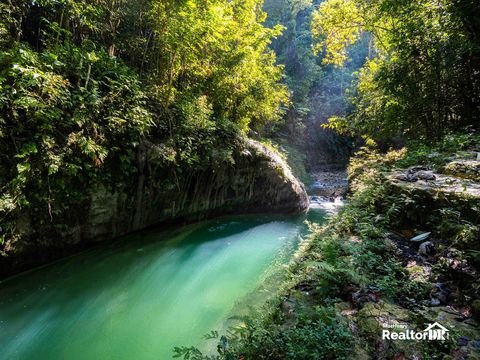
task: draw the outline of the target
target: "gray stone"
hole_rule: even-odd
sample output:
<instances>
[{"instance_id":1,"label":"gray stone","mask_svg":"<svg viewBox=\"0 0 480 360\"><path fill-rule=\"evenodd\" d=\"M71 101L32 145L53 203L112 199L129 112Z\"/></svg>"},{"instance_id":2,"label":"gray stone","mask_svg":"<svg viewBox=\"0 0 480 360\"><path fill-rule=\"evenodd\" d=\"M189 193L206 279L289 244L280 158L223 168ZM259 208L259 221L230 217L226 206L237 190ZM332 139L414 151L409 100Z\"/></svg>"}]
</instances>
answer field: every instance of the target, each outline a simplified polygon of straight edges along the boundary
<instances>
[{"instance_id":1,"label":"gray stone","mask_svg":"<svg viewBox=\"0 0 480 360\"><path fill-rule=\"evenodd\" d=\"M430 303L431 306L438 306L442 303L441 302L439 299L435 298L431 298Z\"/></svg>"},{"instance_id":2,"label":"gray stone","mask_svg":"<svg viewBox=\"0 0 480 360\"><path fill-rule=\"evenodd\" d=\"M170 173L165 173L162 165L150 149L155 147L147 144L145 151L146 156L135 189L129 193L118 192L106 193L102 185L93 194L86 229L87 238L110 238L160 223L177 219L194 221L218 214L234 214L250 212L295 213L305 211L309 205L309 199L302 184L294 177L289 167L280 155L256 141L245 139L234 155L233 163L225 164L214 171L208 169L181 175ZM142 175L148 167L148 175ZM164 185L172 184L173 188Z\"/></svg>"},{"instance_id":3,"label":"gray stone","mask_svg":"<svg viewBox=\"0 0 480 360\"><path fill-rule=\"evenodd\" d=\"M459 178L468 179L476 181L480 181L480 159L474 160L467 160L464 159L452 161L445 166L444 171L446 174L454 176Z\"/></svg>"},{"instance_id":4,"label":"gray stone","mask_svg":"<svg viewBox=\"0 0 480 360\"><path fill-rule=\"evenodd\" d=\"M429 241L428 241L421 244L420 243L419 250L419 254L425 256L430 256L434 254L435 252L435 247L433 243Z\"/></svg>"},{"instance_id":5,"label":"gray stone","mask_svg":"<svg viewBox=\"0 0 480 360\"><path fill-rule=\"evenodd\" d=\"M458 338L457 343L460 346L467 346L469 342L469 341L468 337L462 336Z\"/></svg>"},{"instance_id":6,"label":"gray stone","mask_svg":"<svg viewBox=\"0 0 480 360\"><path fill-rule=\"evenodd\" d=\"M434 175L432 171L419 171L413 175L419 180L432 181L436 180L436 176Z\"/></svg>"}]
</instances>

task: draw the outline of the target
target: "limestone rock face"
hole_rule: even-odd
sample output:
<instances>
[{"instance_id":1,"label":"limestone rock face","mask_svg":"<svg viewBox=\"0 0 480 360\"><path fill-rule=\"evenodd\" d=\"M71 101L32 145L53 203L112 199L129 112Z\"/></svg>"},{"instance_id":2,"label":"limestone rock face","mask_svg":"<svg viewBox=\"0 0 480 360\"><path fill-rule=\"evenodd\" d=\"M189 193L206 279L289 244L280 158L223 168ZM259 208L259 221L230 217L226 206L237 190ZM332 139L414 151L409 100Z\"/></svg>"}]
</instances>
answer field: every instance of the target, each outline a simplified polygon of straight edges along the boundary
<instances>
[{"instance_id":1,"label":"limestone rock face","mask_svg":"<svg viewBox=\"0 0 480 360\"><path fill-rule=\"evenodd\" d=\"M253 140L237 138L230 160L221 162L197 169L178 169L161 161L161 145L145 142L140 145L137 157L137 175L127 184L122 183L116 184L98 182L85 190L89 200L86 204L79 204L78 209L69 209L63 218L56 219L61 225L61 230L54 233L46 231L42 224L28 221L30 214L19 214L18 220L25 236L15 243L9 255L0 257L0 276L10 274L51 260L70 253L76 249L80 249L90 243L108 240L158 224L185 223L220 215L248 213L301 213L309 207L309 200L302 183L297 180L282 157L274 151Z\"/></svg>"},{"instance_id":2,"label":"limestone rock face","mask_svg":"<svg viewBox=\"0 0 480 360\"><path fill-rule=\"evenodd\" d=\"M276 153L256 141L245 139L235 154L233 163L226 166L179 175L165 170L161 165L156 163L155 148L147 145L145 160L137 182L135 191L126 194L115 192L109 193L101 186L93 193L89 214L83 227L85 237L87 241L104 240L164 222L185 221L194 221L217 215L266 212L279 213L299 213L308 209L309 201L303 185L294 177L285 161Z\"/></svg>"},{"instance_id":3,"label":"limestone rock face","mask_svg":"<svg viewBox=\"0 0 480 360\"><path fill-rule=\"evenodd\" d=\"M427 181L423 180L410 181L403 178L404 172L400 171L396 171L386 175L389 181L392 186L402 191L407 191L435 195L440 193L446 196L450 196L456 198L464 197L465 198L480 199L480 183L477 181L468 180L468 179L440 174L434 174L435 178L436 179Z\"/></svg>"},{"instance_id":4,"label":"limestone rock face","mask_svg":"<svg viewBox=\"0 0 480 360\"><path fill-rule=\"evenodd\" d=\"M385 173L389 189L389 193L398 198L415 199L409 203L405 203L402 208L402 212L398 214L396 221L403 226L410 226L413 222L418 228L428 229L432 229L430 224L434 221L438 221L440 212L446 208L453 208L458 212L461 219L476 224L478 221L478 204L480 200L480 182L472 180L434 172L435 180L418 180L414 182L401 178L406 173L402 170Z\"/></svg>"}]
</instances>

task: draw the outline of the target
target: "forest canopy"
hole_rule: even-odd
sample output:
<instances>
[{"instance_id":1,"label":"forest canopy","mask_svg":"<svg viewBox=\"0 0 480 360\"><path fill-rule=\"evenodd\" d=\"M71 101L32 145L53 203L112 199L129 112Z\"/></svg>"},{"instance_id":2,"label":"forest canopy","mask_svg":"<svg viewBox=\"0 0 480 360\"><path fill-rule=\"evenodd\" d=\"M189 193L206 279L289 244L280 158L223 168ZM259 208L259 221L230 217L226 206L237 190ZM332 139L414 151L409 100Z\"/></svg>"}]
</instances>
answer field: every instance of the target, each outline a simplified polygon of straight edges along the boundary
<instances>
[{"instance_id":1,"label":"forest canopy","mask_svg":"<svg viewBox=\"0 0 480 360\"><path fill-rule=\"evenodd\" d=\"M471 125L478 125L480 109L480 4L474 0L423 0L419 1L409 0L402 1L388 0L327 0L320 5L313 18L312 31L317 41L316 52L324 54L323 62L340 66L347 60L349 46L359 40L362 34L368 34L371 38L369 59L358 74L356 85L350 95L353 110L348 117L332 117L329 126L345 133L355 133L378 139L399 136L421 139L438 139L448 131Z\"/></svg>"},{"instance_id":2,"label":"forest canopy","mask_svg":"<svg viewBox=\"0 0 480 360\"><path fill-rule=\"evenodd\" d=\"M14 232L14 221L8 221L16 209L28 207L40 214L47 214L46 223L83 201L84 190L98 178L118 183L127 182L136 171L137 150L141 142L147 140L160 144L162 163L174 170L192 168L231 161L231 147L235 137L253 130L260 133L283 117L282 106L290 103L287 87L282 84L283 70L276 62L270 43L283 29L279 26L268 28L263 25L266 17L261 0L22 0L2 2L0 10L0 217L4 226L0 241Z\"/></svg>"}]
</instances>

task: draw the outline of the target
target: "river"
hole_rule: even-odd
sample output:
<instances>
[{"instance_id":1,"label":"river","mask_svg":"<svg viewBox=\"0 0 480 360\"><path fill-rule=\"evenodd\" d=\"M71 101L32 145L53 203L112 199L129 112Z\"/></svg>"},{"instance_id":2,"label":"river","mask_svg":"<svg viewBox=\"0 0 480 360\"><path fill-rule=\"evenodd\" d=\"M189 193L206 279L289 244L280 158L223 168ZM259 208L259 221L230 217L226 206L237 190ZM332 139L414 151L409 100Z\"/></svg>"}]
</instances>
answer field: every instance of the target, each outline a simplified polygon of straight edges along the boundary
<instances>
[{"instance_id":1,"label":"river","mask_svg":"<svg viewBox=\"0 0 480 360\"><path fill-rule=\"evenodd\" d=\"M263 281L291 257L305 228L305 216L296 217L264 216L255 215L223 218L192 225L169 231L152 230L93 248L80 254L0 282L0 359L38 360L75 359L171 359L173 346L190 345L203 346L202 336L212 330L221 329L226 320L245 299L267 297L263 295L251 297L252 293L261 294ZM317 209L307 215L319 222L325 213Z\"/></svg>"}]
</instances>

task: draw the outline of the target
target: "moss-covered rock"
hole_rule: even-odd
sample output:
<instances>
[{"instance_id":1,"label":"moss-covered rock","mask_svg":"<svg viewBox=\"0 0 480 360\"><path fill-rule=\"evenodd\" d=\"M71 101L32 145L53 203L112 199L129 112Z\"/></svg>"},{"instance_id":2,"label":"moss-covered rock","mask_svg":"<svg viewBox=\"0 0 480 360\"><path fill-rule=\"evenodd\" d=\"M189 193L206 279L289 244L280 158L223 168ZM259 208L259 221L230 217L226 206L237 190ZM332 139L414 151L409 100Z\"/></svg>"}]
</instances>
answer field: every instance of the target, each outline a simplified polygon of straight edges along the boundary
<instances>
[{"instance_id":1,"label":"moss-covered rock","mask_svg":"<svg viewBox=\"0 0 480 360\"><path fill-rule=\"evenodd\" d=\"M25 212L18 213L18 224L23 230L22 235L0 259L0 276L9 274L67 254L74 248L80 248L89 243L109 240L153 225L177 222L182 223L196 221L218 215L267 212L272 213L301 213L309 207L309 200L303 185L297 180L284 160L278 153L253 140L237 138L230 158L203 168L179 169L162 161L158 153L162 151L161 145L144 142L139 147L137 158L137 174L129 184L110 184L100 181L84 190L90 200L74 209L63 209L62 213L56 216L54 226L36 221L34 216Z\"/></svg>"},{"instance_id":2,"label":"moss-covered rock","mask_svg":"<svg viewBox=\"0 0 480 360\"><path fill-rule=\"evenodd\" d=\"M389 326L399 326L398 331L411 330L416 330L409 311L395 304L385 301L380 301L378 304L370 303L366 305L358 312L357 323L359 334L370 344L374 344L375 348L370 349L370 355L375 354L373 358L380 359L390 359L401 354L405 358L413 358L418 357L421 353L421 344L417 342L399 340L395 341L384 339L382 337L382 331L387 328L393 332L397 331ZM402 326L407 326L407 329L399 328Z\"/></svg>"},{"instance_id":3,"label":"moss-covered rock","mask_svg":"<svg viewBox=\"0 0 480 360\"><path fill-rule=\"evenodd\" d=\"M447 164L444 169L445 173L453 176L459 178L470 179L476 181L480 181L480 161L476 160L456 160Z\"/></svg>"},{"instance_id":4,"label":"moss-covered rock","mask_svg":"<svg viewBox=\"0 0 480 360\"><path fill-rule=\"evenodd\" d=\"M409 321L410 315L408 311L401 307L392 303L384 301L380 301L377 303L367 303L358 313L357 322L360 329L366 336L376 337L380 335L384 324L389 322L394 323L405 323Z\"/></svg>"},{"instance_id":5,"label":"moss-covered rock","mask_svg":"<svg viewBox=\"0 0 480 360\"><path fill-rule=\"evenodd\" d=\"M395 171L387 175L387 177L391 185L401 190L406 191L424 193L438 197L438 195L452 196L457 197L476 199L476 200L480 199L480 184L451 176L446 176L438 174L435 174L436 179L431 181L403 181L401 178L403 171Z\"/></svg>"}]
</instances>

